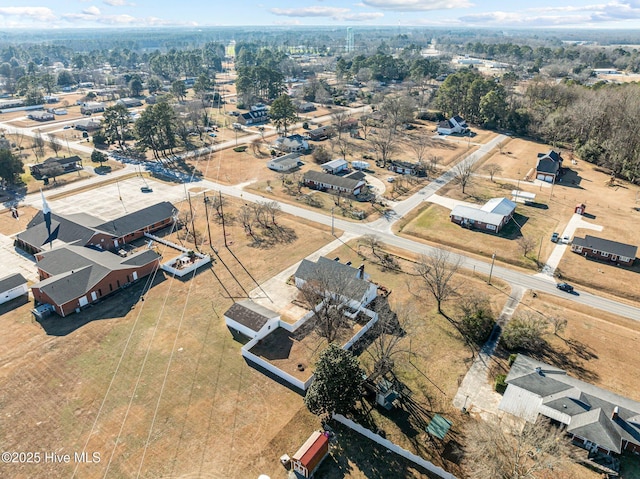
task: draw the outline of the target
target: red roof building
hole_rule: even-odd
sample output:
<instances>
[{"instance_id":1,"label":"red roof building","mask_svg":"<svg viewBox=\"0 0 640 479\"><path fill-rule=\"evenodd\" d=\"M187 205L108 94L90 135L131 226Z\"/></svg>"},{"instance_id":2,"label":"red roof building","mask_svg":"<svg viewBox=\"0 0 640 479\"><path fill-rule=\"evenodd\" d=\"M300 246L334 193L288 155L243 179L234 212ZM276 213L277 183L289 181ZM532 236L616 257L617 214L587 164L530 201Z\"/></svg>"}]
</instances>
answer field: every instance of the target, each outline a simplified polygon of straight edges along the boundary
<instances>
[{"instance_id":1,"label":"red roof building","mask_svg":"<svg viewBox=\"0 0 640 479\"><path fill-rule=\"evenodd\" d=\"M303 445L294 455L292 459L293 470L299 473L306 478L311 478L319 465L328 454L329 450L329 442L328 438L325 434L315 431Z\"/></svg>"}]
</instances>

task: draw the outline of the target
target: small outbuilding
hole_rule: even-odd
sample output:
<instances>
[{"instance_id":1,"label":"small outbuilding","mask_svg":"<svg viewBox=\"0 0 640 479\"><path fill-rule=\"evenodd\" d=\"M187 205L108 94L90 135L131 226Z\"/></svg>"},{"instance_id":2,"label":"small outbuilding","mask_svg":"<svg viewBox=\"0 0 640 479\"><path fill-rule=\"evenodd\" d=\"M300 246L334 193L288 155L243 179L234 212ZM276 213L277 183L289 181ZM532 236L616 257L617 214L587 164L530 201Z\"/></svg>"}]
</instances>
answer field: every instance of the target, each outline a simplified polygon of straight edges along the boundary
<instances>
[{"instance_id":1,"label":"small outbuilding","mask_svg":"<svg viewBox=\"0 0 640 479\"><path fill-rule=\"evenodd\" d=\"M274 158L267 163L267 167L272 170L280 172L286 172L292 170L296 168L300 165L299 154L297 153L292 153Z\"/></svg>"},{"instance_id":2,"label":"small outbuilding","mask_svg":"<svg viewBox=\"0 0 640 479\"><path fill-rule=\"evenodd\" d=\"M27 281L20 273L14 274L0 278L0 304L2 304L24 295L28 293Z\"/></svg>"},{"instance_id":3,"label":"small outbuilding","mask_svg":"<svg viewBox=\"0 0 640 479\"><path fill-rule=\"evenodd\" d=\"M225 323L230 329L251 339L257 338L261 339L274 329L278 327L280 317L279 314L250 300L245 300L235 303L224 313Z\"/></svg>"},{"instance_id":4,"label":"small outbuilding","mask_svg":"<svg viewBox=\"0 0 640 479\"><path fill-rule=\"evenodd\" d=\"M306 478L311 478L314 474L320 464L329 453L329 438L323 433L315 431L303 445L294 455L291 461L294 470Z\"/></svg>"},{"instance_id":5,"label":"small outbuilding","mask_svg":"<svg viewBox=\"0 0 640 479\"><path fill-rule=\"evenodd\" d=\"M321 165L322 170L326 173L335 174L339 173L348 169L348 162L343 159L335 159L325 163Z\"/></svg>"}]
</instances>

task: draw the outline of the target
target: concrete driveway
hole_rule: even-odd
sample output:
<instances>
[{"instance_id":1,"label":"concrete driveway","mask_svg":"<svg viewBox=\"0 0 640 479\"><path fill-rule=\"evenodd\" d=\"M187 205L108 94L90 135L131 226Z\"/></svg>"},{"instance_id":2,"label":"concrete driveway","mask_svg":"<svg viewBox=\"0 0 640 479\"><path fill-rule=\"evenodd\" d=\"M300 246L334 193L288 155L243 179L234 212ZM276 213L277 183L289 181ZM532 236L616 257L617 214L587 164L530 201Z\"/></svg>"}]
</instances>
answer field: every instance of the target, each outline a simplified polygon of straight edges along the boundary
<instances>
[{"instance_id":1,"label":"concrete driveway","mask_svg":"<svg viewBox=\"0 0 640 479\"><path fill-rule=\"evenodd\" d=\"M574 213L560 237L568 236L573 239L576 229L587 229L597 231L602 231L603 227L600 225L596 225L585 221L582 215L576 214ZM569 247L569 245L557 243L542 270L541 276L552 277L561 260L563 255Z\"/></svg>"}]
</instances>

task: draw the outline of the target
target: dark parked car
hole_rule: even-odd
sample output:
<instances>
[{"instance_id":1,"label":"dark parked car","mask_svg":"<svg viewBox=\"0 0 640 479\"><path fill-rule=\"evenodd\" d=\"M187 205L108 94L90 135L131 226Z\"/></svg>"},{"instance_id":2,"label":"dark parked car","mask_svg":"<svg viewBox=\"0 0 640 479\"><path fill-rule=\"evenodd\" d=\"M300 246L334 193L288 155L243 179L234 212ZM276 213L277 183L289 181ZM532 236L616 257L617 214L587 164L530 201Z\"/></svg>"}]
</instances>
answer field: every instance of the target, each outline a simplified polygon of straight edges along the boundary
<instances>
[{"instance_id":1,"label":"dark parked car","mask_svg":"<svg viewBox=\"0 0 640 479\"><path fill-rule=\"evenodd\" d=\"M555 232L554 232L551 237L551 241L555 243L557 243L559 238L559 233Z\"/></svg>"},{"instance_id":2,"label":"dark parked car","mask_svg":"<svg viewBox=\"0 0 640 479\"><path fill-rule=\"evenodd\" d=\"M573 293L574 289L570 284L566 283L558 283L556 286L557 288L561 290L569 293Z\"/></svg>"},{"instance_id":3,"label":"dark parked car","mask_svg":"<svg viewBox=\"0 0 640 479\"><path fill-rule=\"evenodd\" d=\"M140 188L141 192L146 193L148 193L153 192L152 188L148 186L144 186Z\"/></svg>"}]
</instances>

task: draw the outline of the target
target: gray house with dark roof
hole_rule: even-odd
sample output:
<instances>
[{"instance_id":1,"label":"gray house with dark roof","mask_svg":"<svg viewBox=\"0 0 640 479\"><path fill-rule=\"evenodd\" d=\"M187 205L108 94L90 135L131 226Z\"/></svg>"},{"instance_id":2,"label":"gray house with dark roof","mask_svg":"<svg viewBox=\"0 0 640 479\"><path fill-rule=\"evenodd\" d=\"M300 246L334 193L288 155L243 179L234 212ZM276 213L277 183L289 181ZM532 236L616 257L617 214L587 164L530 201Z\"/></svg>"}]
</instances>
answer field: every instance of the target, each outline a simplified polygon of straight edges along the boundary
<instances>
[{"instance_id":1,"label":"gray house with dark roof","mask_svg":"<svg viewBox=\"0 0 640 479\"><path fill-rule=\"evenodd\" d=\"M574 444L591 451L597 450L608 454L626 451L640 453L640 403L567 375L564 370L535 360L523 354L519 354L506 378L507 387L498 408L530 422L535 422L540 414L556 422L566 425L566 433L572 436Z\"/></svg>"},{"instance_id":2,"label":"gray house with dark roof","mask_svg":"<svg viewBox=\"0 0 640 479\"><path fill-rule=\"evenodd\" d=\"M622 243L594 236L586 235L584 238L574 237L571 247L571 251L586 257L608 262L619 265L630 266L634 263L637 251L637 246Z\"/></svg>"},{"instance_id":3,"label":"gray house with dark roof","mask_svg":"<svg viewBox=\"0 0 640 479\"><path fill-rule=\"evenodd\" d=\"M536 179L547 182L554 183L560 174L563 160L559 152L551 150L547 153L538 153L538 161L536 167Z\"/></svg>"},{"instance_id":4,"label":"gray house with dark roof","mask_svg":"<svg viewBox=\"0 0 640 479\"><path fill-rule=\"evenodd\" d=\"M146 249L124 258L112 252L79 246L66 245L46 252L41 252L36 255L38 272L41 280L32 286L32 292L36 301L41 304L50 304L60 316L64 317L82 308L90 303L93 303L150 274L158 268L160 257L154 250Z\"/></svg>"},{"instance_id":5,"label":"gray house with dark roof","mask_svg":"<svg viewBox=\"0 0 640 479\"><path fill-rule=\"evenodd\" d=\"M324 257L320 257L315 263L306 259L302 260L294 275L296 285L300 290L308 283L315 284L325 289L327 294L337 294L345 300L351 309L357 310L369 304L377 295L377 286L368 280L369 275L364 272L364 264L359 269Z\"/></svg>"},{"instance_id":6,"label":"gray house with dark roof","mask_svg":"<svg viewBox=\"0 0 640 479\"><path fill-rule=\"evenodd\" d=\"M76 155L64 158L52 157L49 158L40 163L30 166L30 171L33 177L39 180L46 176L47 177L54 177L83 169L82 168L82 159Z\"/></svg>"},{"instance_id":7,"label":"gray house with dark roof","mask_svg":"<svg viewBox=\"0 0 640 479\"><path fill-rule=\"evenodd\" d=\"M279 314L250 300L244 300L235 303L224 313L225 323L230 329L251 339L258 338L262 338L278 327L280 318Z\"/></svg>"},{"instance_id":8,"label":"gray house with dark roof","mask_svg":"<svg viewBox=\"0 0 640 479\"><path fill-rule=\"evenodd\" d=\"M349 194L356 195L360 194L366 183L362 180L359 180L311 170L304 173L303 178L303 182L305 185L318 190L332 190Z\"/></svg>"}]
</instances>

